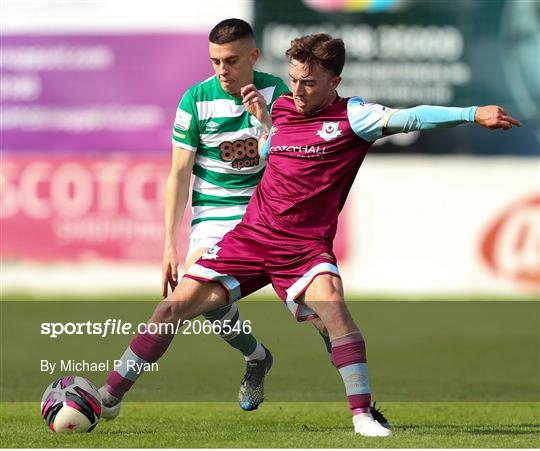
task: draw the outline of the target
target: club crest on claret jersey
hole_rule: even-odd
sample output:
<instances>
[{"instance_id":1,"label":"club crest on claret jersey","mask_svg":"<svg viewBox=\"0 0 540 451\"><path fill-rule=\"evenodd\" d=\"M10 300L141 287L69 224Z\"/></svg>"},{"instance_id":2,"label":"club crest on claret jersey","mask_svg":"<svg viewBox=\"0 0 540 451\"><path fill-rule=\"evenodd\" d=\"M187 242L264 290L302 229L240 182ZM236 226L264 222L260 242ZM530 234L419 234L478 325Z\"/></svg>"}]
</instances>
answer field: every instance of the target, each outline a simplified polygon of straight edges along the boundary
<instances>
[{"instance_id":1,"label":"club crest on claret jersey","mask_svg":"<svg viewBox=\"0 0 540 451\"><path fill-rule=\"evenodd\" d=\"M339 128L339 122L323 122L322 128L317 131L317 136L318 135L326 141L330 141L330 140L334 139L342 134L342 132Z\"/></svg>"}]
</instances>

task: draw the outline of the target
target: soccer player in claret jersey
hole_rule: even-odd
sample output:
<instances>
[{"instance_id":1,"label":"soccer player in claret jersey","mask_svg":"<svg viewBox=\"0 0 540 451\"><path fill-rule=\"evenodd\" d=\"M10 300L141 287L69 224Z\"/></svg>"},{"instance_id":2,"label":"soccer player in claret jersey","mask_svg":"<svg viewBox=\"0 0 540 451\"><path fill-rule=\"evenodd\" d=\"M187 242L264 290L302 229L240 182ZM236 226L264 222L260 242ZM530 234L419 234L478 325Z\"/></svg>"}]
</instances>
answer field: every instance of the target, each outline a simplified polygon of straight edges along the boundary
<instances>
[{"instance_id":1,"label":"soccer player in claret jersey","mask_svg":"<svg viewBox=\"0 0 540 451\"><path fill-rule=\"evenodd\" d=\"M272 122L268 110L280 95L289 91L287 86L279 77L253 70L259 55L251 26L243 20L234 18L221 21L209 33L209 54L215 74L187 90L178 106L172 132L172 160L167 185L165 208L165 243L163 255L163 273L162 284L163 298L167 297L169 286L173 291L178 282L178 258L176 248L178 231L189 195L191 174L194 174L192 197L193 210L191 235L185 265L187 269L241 220L250 198L262 176L266 163L258 154L258 140ZM239 405L244 410L255 410L264 401L264 380L273 363L272 353L242 326L242 321L235 303L203 314L207 320L223 325L221 337L226 343L239 351L246 361L246 369L238 395ZM121 395L108 384L100 389L103 400L102 416L110 420L119 414ZM329 338L322 325L316 324L328 350L330 346ZM128 375L126 369L110 374L113 381L119 374ZM246 91L246 97L242 97L242 90Z\"/></svg>"},{"instance_id":2,"label":"soccer player in claret jersey","mask_svg":"<svg viewBox=\"0 0 540 451\"><path fill-rule=\"evenodd\" d=\"M233 18L221 21L209 32L209 54L215 75L193 86L185 92L178 106L172 132L172 160L167 185L165 204L165 243L163 255L163 273L162 284L163 298L177 286L179 262L176 247L178 231L189 196L191 174L194 174L192 197L193 209L189 247L185 263L186 269L239 222L245 211L250 198L264 171L265 161L259 157L258 140L265 129L245 106L240 91L243 86L251 85L262 98L260 108L269 108L280 95L288 91L287 85L278 77L253 70L259 55L251 26L243 20ZM230 325L220 335L226 343L238 350L246 359L246 370L239 392L239 405L244 410L255 410L264 399L264 377L272 365L272 355L253 335L241 327L242 321L236 306L233 304L205 313L205 319ZM109 420L119 415L120 404L118 394L108 384L100 389L104 402L102 415ZM267 111L258 111L258 116L270 123L270 118ZM113 379L119 374L115 372L109 377Z\"/></svg>"},{"instance_id":3,"label":"soccer player in claret jersey","mask_svg":"<svg viewBox=\"0 0 540 451\"><path fill-rule=\"evenodd\" d=\"M498 106L455 108L426 106L397 110L366 102L359 97L342 98L336 93L345 60L344 42L325 34L315 34L293 40L289 49L291 93L278 98L272 109L273 130L261 149L268 155L267 169L250 202L242 221L217 244L191 267L171 296L159 304L148 323L175 323L179 318L187 319L237 300L270 283L298 320L320 319L330 333L332 360L342 377L352 413L355 432L365 436L391 436L389 424L381 416L372 414L365 342L345 304L342 284L332 246L338 217L357 172L371 144L385 134L450 127L469 122L493 129L508 129L521 124ZM174 336L170 334L140 334L132 342L130 358L143 362L155 362L166 350ZM114 389L122 393L131 386L136 377L126 382L121 377L114 381ZM244 98L256 103L261 101L250 88L244 91Z\"/></svg>"}]
</instances>

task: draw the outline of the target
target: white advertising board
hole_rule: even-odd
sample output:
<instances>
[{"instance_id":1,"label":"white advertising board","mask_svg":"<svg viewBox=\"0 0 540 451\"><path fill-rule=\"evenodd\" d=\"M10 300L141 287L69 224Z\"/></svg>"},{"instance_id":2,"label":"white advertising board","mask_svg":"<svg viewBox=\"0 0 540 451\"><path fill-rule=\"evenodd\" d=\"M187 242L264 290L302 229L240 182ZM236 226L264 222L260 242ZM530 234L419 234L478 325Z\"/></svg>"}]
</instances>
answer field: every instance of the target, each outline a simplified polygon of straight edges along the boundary
<instances>
[{"instance_id":1,"label":"white advertising board","mask_svg":"<svg viewBox=\"0 0 540 451\"><path fill-rule=\"evenodd\" d=\"M363 164L347 203L347 229L350 251L342 266L346 287L355 292L399 294L478 294L513 295L538 293L540 269L540 164L538 159L529 158L417 157L393 157L377 156L375 148Z\"/></svg>"},{"instance_id":2,"label":"white advertising board","mask_svg":"<svg viewBox=\"0 0 540 451\"><path fill-rule=\"evenodd\" d=\"M19 33L78 33L129 32L208 32L215 24L224 19L232 17L241 18L248 21L252 21L253 9L252 2L239 0L205 0L196 2L173 0L154 0L150 2L145 0L71 0L67 1L49 0L3 0L1 17L2 33L14 34Z\"/></svg>"}]
</instances>

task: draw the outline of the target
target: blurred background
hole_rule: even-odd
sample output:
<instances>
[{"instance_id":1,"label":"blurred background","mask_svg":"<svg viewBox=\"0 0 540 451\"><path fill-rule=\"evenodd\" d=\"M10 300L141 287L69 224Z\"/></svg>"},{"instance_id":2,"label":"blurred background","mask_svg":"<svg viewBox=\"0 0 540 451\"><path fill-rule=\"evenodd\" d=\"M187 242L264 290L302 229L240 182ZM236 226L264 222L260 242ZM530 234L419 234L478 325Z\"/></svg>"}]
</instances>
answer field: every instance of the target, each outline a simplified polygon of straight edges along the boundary
<instances>
[{"instance_id":1,"label":"blurred background","mask_svg":"<svg viewBox=\"0 0 540 451\"><path fill-rule=\"evenodd\" d=\"M540 285L540 5L539 1L313 0L277 0L180 2L172 0L135 1L109 0L94 1L4 0L1 4L1 165L0 169L1 279L3 297L57 295L146 295L151 299L160 297L164 189L171 152L171 128L179 98L188 87L212 75L207 46L208 31L219 21L231 17L243 18L254 26L262 56L256 68L288 78L285 52L292 38L312 32L327 32L344 39L348 54L340 95L360 95L370 101L400 108L422 104L457 106L499 104L523 123L523 128L494 133L471 125L435 132L402 134L380 140L372 149L360 171L342 216L335 248L347 291L358 295L403 297L441 296L536 299ZM188 243L189 219L185 217L179 251L184 256Z\"/></svg>"}]
</instances>

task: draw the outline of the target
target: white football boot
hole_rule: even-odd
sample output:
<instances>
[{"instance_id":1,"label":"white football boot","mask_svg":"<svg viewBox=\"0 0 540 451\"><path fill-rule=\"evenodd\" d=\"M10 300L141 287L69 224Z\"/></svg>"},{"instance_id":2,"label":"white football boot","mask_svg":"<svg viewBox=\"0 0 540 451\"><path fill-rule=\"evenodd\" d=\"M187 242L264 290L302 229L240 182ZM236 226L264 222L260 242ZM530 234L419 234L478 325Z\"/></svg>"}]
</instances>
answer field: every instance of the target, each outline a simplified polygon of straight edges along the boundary
<instances>
[{"instance_id":1,"label":"white football boot","mask_svg":"<svg viewBox=\"0 0 540 451\"><path fill-rule=\"evenodd\" d=\"M111 420L115 418L119 415L121 404L122 399L116 397L112 395L107 391L106 386L103 386L98 390L102 399L102 407L101 418Z\"/></svg>"},{"instance_id":2,"label":"white football boot","mask_svg":"<svg viewBox=\"0 0 540 451\"><path fill-rule=\"evenodd\" d=\"M385 427L380 423L374 419L370 413L361 413L353 416L353 422L355 433L361 434L362 436L371 437L382 437L391 436L392 434L391 430Z\"/></svg>"}]
</instances>

